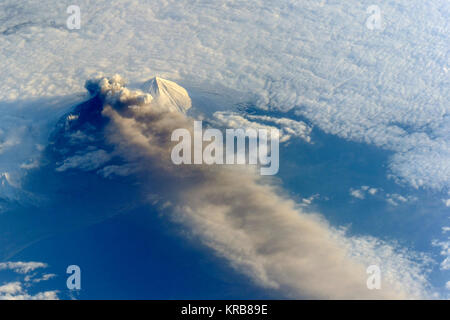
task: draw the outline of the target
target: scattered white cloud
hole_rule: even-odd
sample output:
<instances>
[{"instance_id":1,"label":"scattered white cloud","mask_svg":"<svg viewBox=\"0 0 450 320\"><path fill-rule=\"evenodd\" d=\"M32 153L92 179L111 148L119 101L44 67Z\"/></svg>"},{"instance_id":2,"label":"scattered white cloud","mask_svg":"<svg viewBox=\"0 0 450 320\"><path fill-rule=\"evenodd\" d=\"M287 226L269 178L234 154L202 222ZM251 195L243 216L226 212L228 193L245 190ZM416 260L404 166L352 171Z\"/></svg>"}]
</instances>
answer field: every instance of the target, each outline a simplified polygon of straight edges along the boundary
<instances>
[{"instance_id":1,"label":"scattered white cloud","mask_svg":"<svg viewBox=\"0 0 450 320\"><path fill-rule=\"evenodd\" d=\"M362 186L358 188L350 188L349 192L352 197L359 199L361 199L361 200L366 198L366 195L374 196L375 195L380 191L380 189L372 187L365 185Z\"/></svg>"},{"instance_id":2,"label":"scattered white cloud","mask_svg":"<svg viewBox=\"0 0 450 320\"><path fill-rule=\"evenodd\" d=\"M293 137L299 138L309 143L311 140L310 133L311 135L312 128L302 121L299 121L286 118L277 118L268 116L246 115L247 118L257 121L261 121L266 122L273 123L279 126L281 130L282 134L285 138L286 141Z\"/></svg>"},{"instance_id":3,"label":"scattered white cloud","mask_svg":"<svg viewBox=\"0 0 450 320\"><path fill-rule=\"evenodd\" d=\"M3 270L11 270L18 273L25 274L35 270L39 268L46 268L47 264L40 262L22 262L18 261L20 262L1 262L0 265L0 271Z\"/></svg>"},{"instance_id":4,"label":"scattered white cloud","mask_svg":"<svg viewBox=\"0 0 450 320\"><path fill-rule=\"evenodd\" d=\"M395 193L391 194L387 193L389 194L386 194L386 201L390 204L394 206L397 206L402 203L408 203L412 202L417 201L418 198L413 196L408 196L406 197Z\"/></svg>"},{"instance_id":5,"label":"scattered white cloud","mask_svg":"<svg viewBox=\"0 0 450 320\"><path fill-rule=\"evenodd\" d=\"M0 286L0 296L7 294L8 295L14 295L22 291L22 287L20 282L11 282L4 285Z\"/></svg>"},{"instance_id":6,"label":"scattered white cloud","mask_svg":"<svg viewBox=\"0 0 450 320\"><path fill-rule=\"evenodd\" d=\"M213 114L214 117L221 126L228 128L237 128L246 129L250 128L271 130L276 128L280 130L280 142L286 142L293 138L299 138L307 142L311 142L310 134L312 129L305 123L301 121L298 121L285 118L278 118L266 116L258 116L225 111L218 111ZM274 125L264 124L266 123L270 123Z\"/></svg>"},{"instance_id":7,"label":"scattered white cloud","mask_svg":"<svg viewBox=\"0 0 450 320\"><path fill-rule=\"evenodd\" d=\"M314 200L320 197L320 195L318 194L314 194L307 198L303 198L302 200L302 204L306 206L307 206L311 205Z\"/></svg>"},{"instance_id":8,"label":"scattered white cloud","mask_svg":"<svg viewBox=\"0 0 450 320\"><path fill-rule=\"evenodd\" d=\"M450 237L446 237L448 238L445 240L437 241L439 240L433 240L432 242L433 246L438 247L441 249L440 253L443 258L443 260L440 265L441 270L450 270ZM449 227L444 227L443 230L445 232L447 231Z\"/></svg>"},{"instance_id":9,"label":"scattered white cloud","mask_svg":"<svg viewBox=\"0 0 450 320\"><path fill-rule=\"evenodd\" d=\"M58 300L58 291L47 291L39 292L35 294L31 294L24 288L20 282L11 282L0 286L0 300Z\"/></svg>"},{"instance_id":10,"label":"scattered white cloud","mask_svg":"<svg viewBox=\"0 0 450 320\"><path fill-rule=\"evenodd\" d=\"M446 207L450 207L450 199L442 199L442 200Z\"/></svg>"},{"instance_id":11,"label":"scattered white cloud","mask_svg":"<svg viewBox=\"0 0 450 320\"><path fill-rule=\"evenodd\" d=\"M405 196L395 193L386 193L383 189L379 188L372 187L365 185L358 188L350 188L349 193L354 198L362 200L369 196L373 197L376 196L380 199L386 199L387 203L393 206L397 206L400 204L405 204L414 202L419 199L415 196L409 195Z\"/></svg>"},{"instance_id":12,"label":"scattered white cloud","mask_svg":"<svg viewBox=\"0 0 450 320\"><path fill-rule=\"evenodd\" d=\"M360 190L351 189L350 191L350 195L353 197L360 199L364 199L365 197L364 193Z\"/></svg>"},{"instance_id":13,"label":"scattered white cloud","mask_svg":"<svg viewBox=\"0 0 450 320\"><path fill-rule=\"evenodd\" d=\"M35 278L36 275L34 274L30 275L28 275L24 277L25 282L29 282L38 283L44 281L46 281L53 278L57 276L56 274L43 274L41 277Z\"/></svg>"},{"instance_id":14,"label":"scattered white cloud","mask_svg":"<svg viewBox=\"0 0 450 320\"><path fill-rule=\"evenodd\" d=\"M10 270L22 276L21 281L13 281L0 284L0 300L58 300L58 291L56 290L45 291L34 293L30 293L33 284L36 284L50 279L55 277L55 274L44 274L40 276L38 272L34 272L39 269L44 269L48 267L47 264L40 262L2 262L0 265L0 271L5 271Z\"/></svg>"},{"instance_id":15,"label":"scattered white cloud","mask_svg":"<svg viewBox=\"0 0 450 320\"><path fill-rule=\"evenodd\" d=\"M442 227L442 233L448 236L444 239L440 240L436 239L432 241L432 245L435 247L440 248L440 252L439 252L442 258L442 260L440 264L440 268L442 271L446 271L450 270L450 234L447 235L447 233L450 233L450 228L449 226L446 226ZM445 286L449 291L450 289L450 281L446 282Z\"/></svg>"}]
</instances>

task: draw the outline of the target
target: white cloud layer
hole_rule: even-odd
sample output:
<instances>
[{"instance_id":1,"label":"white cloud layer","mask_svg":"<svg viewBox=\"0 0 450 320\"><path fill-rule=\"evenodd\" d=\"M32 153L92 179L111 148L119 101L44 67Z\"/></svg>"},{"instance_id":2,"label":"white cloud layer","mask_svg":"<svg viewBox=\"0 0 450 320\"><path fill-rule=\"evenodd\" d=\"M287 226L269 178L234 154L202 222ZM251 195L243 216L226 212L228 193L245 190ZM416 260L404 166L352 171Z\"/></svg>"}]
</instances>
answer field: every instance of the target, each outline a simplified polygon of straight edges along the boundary
<instances>
[{"instance_id":1,"label":"white cloud layer","mask_svg":"<svg viewBox=\"0 0 450 320\"><path fill-rule=\"evenodd\" d=\"M366 26L368 1L261 0L225 2L219 5L206 0L122 1L78 1L82 14L81 29L73 33L65 28L66 4L48 0L34 0L11 5L6 0L0 4L0 67L3 73L0 88L0 102L46 95L55 96L82 90L80 83L95 72L120 73L129 78L145 81L149 73L181 81L188 88L201 88L203 92L212 93L219 99L227 100L221 88L229 88L245 94L261 107L269 106L282 110L294 110L325 131L347 139L369 143L394 152L390 167L394 174L415 187L450 188L450 138L448 55L450 39L449 25L450 3L446 0L414 0L382 1L378 3L384 23L383 30L369 30ZM8 148L18 142L12 134L0 143L0 149Z\"/></svg>"}]
</instances>

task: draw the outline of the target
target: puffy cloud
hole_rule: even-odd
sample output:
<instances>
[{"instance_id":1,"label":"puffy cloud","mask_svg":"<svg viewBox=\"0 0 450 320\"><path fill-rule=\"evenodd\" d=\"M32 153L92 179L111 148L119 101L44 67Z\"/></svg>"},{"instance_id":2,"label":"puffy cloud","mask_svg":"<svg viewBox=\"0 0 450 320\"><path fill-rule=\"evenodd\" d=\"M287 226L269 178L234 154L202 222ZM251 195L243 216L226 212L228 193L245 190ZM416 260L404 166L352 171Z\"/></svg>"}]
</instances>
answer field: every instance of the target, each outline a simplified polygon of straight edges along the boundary
<instances>
[{"instance_id":1,"label":"puffy cloud","mask_svg":"<svg viewBox=\"0 0 450 320\"><path fill-rule=\"evenodd\" d=\"M364 193L360 190L350 189L350 194L351 196L359 199L363 199L365 198Z\"/></svg>"},{"instance_id":2,"label":"puffy cloud","mask_svg":"<svg viewBox=\"0 0 450 320\"><path fill-rule=\"evenodd\" d=\"M172 163L170 156L172 144L170 140L171 133L178 128L186 128L192 131L193 120L183 114L145 105L135 108L126 108L127 98L121 96L121 107L116 108L114 103L105 103L102 114L110 120L105 130L108 141L116 147L116 152L139 169L137 176L142 179L149 196L149 202L161 204L160 209L189 230L192 237L211 249L220 257L226 259L231 266L253 279L258 285L281 292L284 296L302 298L414 298L426 296L427 286L425 265L409 251L370 237L349 237L344 231L333 228L318 214L307 214L294 202L286 197L282 190L247 167L237 166L213 166L203 165L177 166ZM379 264L385 276L382 290L368 290L366 286L366 267L375 263Z\"/></svg>"},{"instance_id":3,"label":"puffy cloud","mask_svg":"<svg viewBox=\"0 0 450 320\"><path fill-rule=\"evenodd\" d=\"M310 133L311 135L312 128L302 121L298 121L286 118L277 118L268 116L248 115L247 114L247 118L254 120L262 121L276 124L280 126L283 133L286 137L290 138L291 136L300 138L307 142L311 142Z\"/></svg>"},{"instance_id":4,"label":"puffy cloud","mask_svg":"<svg viewBox=\"0 0 450 320\"><path fill-rule=\"evenodd\" d=\"M0 265L0 271L10 270L24 276L23 277L22 281L18 281L8 282L0 285L0 300L58 300L58 291L56 290L45 291L34 293L28 293L32 283L37 283L49 280L57 275L51 274L44 274L40 277L36 278L37 273L33 271L38 269L47 268L47 264L40 262L2 262Z\"/></svg>"},{"instance_id":5,"label":"puffy cloud","mask_svg":"<svg viewBox=\"0 0 450 320\"><path fill-rule=\"evenodd\" d=\"M366 196L376 197L380 199L384 199L387 203L393 206L397 206L400 204L404 204L411 203L419 199L415 196L409 195L405 196L395 193L387 193L382 189L364 185L358 188L350 188L349 193L354 198L362 200L366 198Z\"/></svg>"},{"instance_id":6,"label":"puffy cloud","mask_svg":"<svg viewBox=\"0 0 450 320\"><path fill-rule=\"evenodd\" d=\"M0 287L0 300L58 300L58 291L47 291L39 292L35 294L29 294L22 286L19 282L12 282L4 285Z\"/></svg>"},{"instance_id":7,"label":"puffy cloud","mask_svg":"<svg viewBox=\"0 0 450 320\"><path fill-rule=\"evenodd\" d=\"M436 239L432 241L432 245L441 249L440 254L443 258L443 259L440 265L441 270L450 270L450 236L446 236L448 237L442 240L438 240ZM450 227L446 226L442 227L442 232L445 236L446 233L450 231Z\"/></svg>"},{"instance_id":8,"label":"puffy cloud","mask_svg":"<svg viewBox=\"0 0 450 320\"><path fill-rule=\"evenodd\" d=\"M288 142L292 137L299 138L309 143L311 141L310 134L312 130L305 122L284 118L278 118L267 116L250 115L246 114L240 114L233 112L221 111L223 112L215 112L213 115L219 124L228 128L239 128L246 129L250 128L257 129L264 129L269 130L276 128L280 129L280 142ZM279 126L277 127L262 123L264 122L271 123Z\"/></svg>"},{"instance_id":9,"label":"puffy cloud","mask_svg":"<svg viewBox=\"0 0 450 320\"><path fill-rule=\"evenodd\" d=\"M365 199L366 194L373 196L377 194L380 190L376 188L364 185L359 188L350 188L349 192L352 197L359 199Z\"/></svg>"},{"instance_id":10,"label":"puffy cloud","mask_svg":"<svg viewBox=\"0 0 450 320\"><path fill-rule=\"evenodd\" d=\"M20 262L1 262L0 265L0 271L3 270L11 270L18 273L25 274L40 268L46 268L47 264L40 262L24 262L18 261Z\"/></svg>"},{"instance_id":11,"label":"puffy cloud","mask_svg":"<svg viewBox=\"0 0 450 320\"><path fill-rule=\"evenodd\" d=\"M450 236L447 236L447 238L440 240L436 239L432 241L432 245L436 247L440 248L440 254L443 258L443 259L440 264L440 269L444 271L446 271L450 270ZM444 235L448 232L450 232L450 228L449 226L445 226L441 228ZM450 281L446 281L445 288L450 291Z\"/></svg>"},{"instance_id":12,"label":"puffy cloud","mask_svg":"<svg viewBox=\"0 0 450 320\"><path fill-rule=\"evenodd\" d=\"M320 195L318 194L314 194L307 198L303 198L302 200L302 204L306 206L311 205L314 200L320 197Z\"/></svg>"},{"instance_id":13,"label":"puffy cloud","mask_svg":"<svg viewBox=\"0 0 450 320\"><path fill-rule=\"evenodd\" d=\"M22 287L20 282L11 282L0 286L0 296L3 295L7 294L8 295L13 295L18 293L22 291Z\"/></svg>"},{"instance_id":14,"label":"puffy cloud","mask_svg":"<svg viewBox=\"0 0 450 320\"><path fill-rule=\"evenodd\" d=\"M389 194L389 192L386 196L386 201L390 204L394 206L396 206L401 203L406 203L410 202L417 201L417 197L412 196L408 196L406 197L399 194Z\"/></svg>"}]
</instances>

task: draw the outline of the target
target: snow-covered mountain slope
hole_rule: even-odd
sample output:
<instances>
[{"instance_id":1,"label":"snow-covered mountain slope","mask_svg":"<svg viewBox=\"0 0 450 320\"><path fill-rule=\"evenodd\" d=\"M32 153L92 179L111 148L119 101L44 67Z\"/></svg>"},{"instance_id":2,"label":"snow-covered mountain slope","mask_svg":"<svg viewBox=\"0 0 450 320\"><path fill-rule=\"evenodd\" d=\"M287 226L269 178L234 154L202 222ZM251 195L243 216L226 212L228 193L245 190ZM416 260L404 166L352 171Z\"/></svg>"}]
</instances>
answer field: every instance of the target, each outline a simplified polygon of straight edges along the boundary
<instances>
[{"instance_id":1,"label":"snow-covered mountain slope","mask_svg":"<svg viewBox=\"0 0 450 320\"><path fill-rule=\"evenodd\" d=\"M144 91L149 93L153 98L152 102L157 104L168 108L172 111L177 111L185 113L189 109L191 108L191 100L187 91L183 88L174 82L157 77L155 77L144 83L143 87Z\"/></svg>"}]
</instances>

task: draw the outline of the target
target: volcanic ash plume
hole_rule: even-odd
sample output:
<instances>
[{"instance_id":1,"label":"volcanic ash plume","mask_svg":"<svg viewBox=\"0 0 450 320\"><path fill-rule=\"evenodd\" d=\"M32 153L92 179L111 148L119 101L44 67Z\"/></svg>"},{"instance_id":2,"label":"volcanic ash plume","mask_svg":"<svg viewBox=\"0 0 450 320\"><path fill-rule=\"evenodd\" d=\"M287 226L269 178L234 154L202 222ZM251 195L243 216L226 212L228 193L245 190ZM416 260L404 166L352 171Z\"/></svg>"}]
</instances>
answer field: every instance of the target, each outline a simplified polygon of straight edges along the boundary
<instances>
[{"instance_id":1,"label":"volcanic ash plume","mask_svg":"<svg viewBox=\"0 0 450 320\"><path fill-rule=\"evenodd\" d=\"M174 165L171 161L171 150L174 144L170 139L173 131L178 128L186 128L192 132L193 121L176 107L167 107L168 98L163 105L157 104L150 93L126 90L121 78L117 76L109 79L98 79L87 82L88 89L104 101L102 115L110 120L105 132L108 141L114 145L119 155L135 168L151 201L157 200L173 220L189 230L190 234L237 270L247 275L258 285L281 292L285 297L304 298L362 299L371 298L417 298L424 295L426 282L420 265L412 261L405 250L400 250L371 237L349 237L342 231L332 227L318 214L306 214L272 182L259 176L257 171L245 166L203 165ZM379 264L383 274L381 290L369 290L366 285L367 277L366 268L372 264ZM182 98L178 89L177 103L188 100L188 96Z\"/></svg>"}]
</instances>

